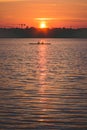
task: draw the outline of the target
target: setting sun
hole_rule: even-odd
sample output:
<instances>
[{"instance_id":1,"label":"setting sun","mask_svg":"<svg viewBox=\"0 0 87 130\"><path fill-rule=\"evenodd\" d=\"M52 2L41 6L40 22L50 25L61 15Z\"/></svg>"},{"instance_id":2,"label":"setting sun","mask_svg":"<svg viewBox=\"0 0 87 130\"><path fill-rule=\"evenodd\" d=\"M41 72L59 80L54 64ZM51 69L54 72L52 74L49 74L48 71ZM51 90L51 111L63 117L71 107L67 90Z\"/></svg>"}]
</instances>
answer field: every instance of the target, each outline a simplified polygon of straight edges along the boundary
<instances>
[{"instance_id":1,"label":"setting sun","mask_svg":"<svg viewBox=\"0 0 87 130\"><path fill-rule=\"evenodd\" d=\"M46 22L41 22L40 24L40 28L46 28L47 26L46 27Z\"/></svg>"}]
</instances>

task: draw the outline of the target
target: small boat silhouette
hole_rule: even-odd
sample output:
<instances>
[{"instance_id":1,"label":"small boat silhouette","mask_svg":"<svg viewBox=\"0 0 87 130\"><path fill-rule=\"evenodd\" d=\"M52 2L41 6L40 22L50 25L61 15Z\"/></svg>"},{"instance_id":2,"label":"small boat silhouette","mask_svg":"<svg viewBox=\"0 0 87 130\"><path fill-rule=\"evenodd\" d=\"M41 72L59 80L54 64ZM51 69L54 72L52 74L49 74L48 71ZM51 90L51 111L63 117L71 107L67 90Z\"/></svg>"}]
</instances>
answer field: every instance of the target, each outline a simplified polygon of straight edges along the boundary
<instances>
[{"instance_id":1,"label":"small boat silhouette","mask_svg":"<svg viewBox=\"0 0 87 130\"><path fill-rule=\"evenodd\" d=\"M31 45L50 45L52 43L45 42L47 43L43 42L38 42L34 43L28 43Z\"/></svg>"}]
</instances>

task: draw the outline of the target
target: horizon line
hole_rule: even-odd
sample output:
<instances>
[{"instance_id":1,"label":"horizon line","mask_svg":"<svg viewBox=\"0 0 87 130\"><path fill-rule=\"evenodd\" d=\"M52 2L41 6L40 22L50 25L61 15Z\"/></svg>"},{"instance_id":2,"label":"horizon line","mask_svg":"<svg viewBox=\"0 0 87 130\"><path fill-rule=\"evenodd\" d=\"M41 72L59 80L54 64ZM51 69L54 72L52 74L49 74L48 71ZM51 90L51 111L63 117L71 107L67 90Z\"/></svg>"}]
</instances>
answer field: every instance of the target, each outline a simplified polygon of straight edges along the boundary
<instances>
[{"instance_id":1,"label":"horizon line","mask_svg":"<svg viewBox=\"0 0 87 130\"><path fill-rule=\"evenodd\" d=\"M15 27L11 26L13 27L9 26L6 26L0 27L0 29L18 29L16 28L21 29L28 29L32 28L44 30L45 29L87 29L87 27L71 27L73 26L69 27L49 27L43 28L31 26L30 27L28 26L23 25L26 27L19 26L21 27Z\"/></svg>"}]
</instances>

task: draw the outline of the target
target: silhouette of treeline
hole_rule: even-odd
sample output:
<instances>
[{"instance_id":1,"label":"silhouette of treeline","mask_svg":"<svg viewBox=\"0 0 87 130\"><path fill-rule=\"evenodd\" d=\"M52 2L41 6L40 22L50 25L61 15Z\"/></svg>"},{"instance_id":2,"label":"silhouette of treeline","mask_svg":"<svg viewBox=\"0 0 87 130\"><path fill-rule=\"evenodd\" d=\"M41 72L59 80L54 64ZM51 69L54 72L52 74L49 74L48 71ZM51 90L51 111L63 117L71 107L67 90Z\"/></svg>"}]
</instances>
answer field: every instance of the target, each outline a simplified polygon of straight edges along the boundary
<instances>
[{"instance_id":1,"label":"silhouette of treeline","mask_svg":"<svg viewBox=\"0 0 87 130\"><path fill-rule=\"evenodd\" d=\"M28 28L0 28L0 38L87 38L87 28L80 28L76 29L70 28L51 28L51 29L49 28L43 29L32 27Z\"/></svg>"}]
</instances>

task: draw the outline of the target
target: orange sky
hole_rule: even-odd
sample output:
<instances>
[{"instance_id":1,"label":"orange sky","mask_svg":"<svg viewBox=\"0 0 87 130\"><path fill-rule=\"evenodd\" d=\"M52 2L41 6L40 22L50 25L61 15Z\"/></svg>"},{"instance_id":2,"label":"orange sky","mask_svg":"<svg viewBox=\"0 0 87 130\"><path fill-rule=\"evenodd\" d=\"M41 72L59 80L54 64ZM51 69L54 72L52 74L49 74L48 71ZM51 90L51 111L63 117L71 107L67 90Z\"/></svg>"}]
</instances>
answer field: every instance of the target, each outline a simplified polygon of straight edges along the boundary
<instances>
[{"instance_id":1,"label":"orange sky","mask_svg":"<svg viewBox=\"0 0 87 130\"><path fill-rule=\"evenodd\" d=\"M16 26L20 24L25 24L29 26L29 27L33 26L38 28L41 21L45 21L47 25L47 27L51 28L52 27L87 27L87 0L42 0L44 1L40 0L0 0L0 26L2 25L6 26L11 25Z\"/></svg>"}]
</instances>

